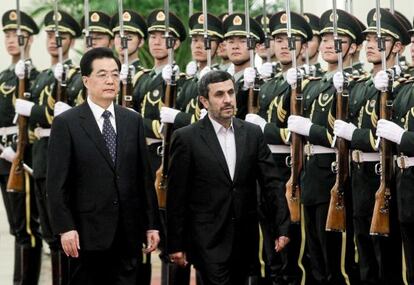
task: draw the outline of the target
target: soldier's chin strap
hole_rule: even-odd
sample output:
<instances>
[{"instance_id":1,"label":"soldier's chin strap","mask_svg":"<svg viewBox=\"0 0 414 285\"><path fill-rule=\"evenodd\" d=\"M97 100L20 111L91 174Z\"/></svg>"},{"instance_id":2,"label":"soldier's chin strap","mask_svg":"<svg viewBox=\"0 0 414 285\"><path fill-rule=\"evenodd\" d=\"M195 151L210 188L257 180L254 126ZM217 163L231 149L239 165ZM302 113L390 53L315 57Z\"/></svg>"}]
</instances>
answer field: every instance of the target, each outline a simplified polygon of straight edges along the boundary
<instances>
[{"instance_id":1,"label":"soldier's chin strap","mask_svg":"<svg viewBox=\"0 0 414 285\"><path fill-rule=\"evenodd\" d=\"M392 51L397 41L394 41L394 38L393 41L393 42L389 52L386 56L386 58L387 62L389 58L393 53Z\"/></svg>"}]
</instances>

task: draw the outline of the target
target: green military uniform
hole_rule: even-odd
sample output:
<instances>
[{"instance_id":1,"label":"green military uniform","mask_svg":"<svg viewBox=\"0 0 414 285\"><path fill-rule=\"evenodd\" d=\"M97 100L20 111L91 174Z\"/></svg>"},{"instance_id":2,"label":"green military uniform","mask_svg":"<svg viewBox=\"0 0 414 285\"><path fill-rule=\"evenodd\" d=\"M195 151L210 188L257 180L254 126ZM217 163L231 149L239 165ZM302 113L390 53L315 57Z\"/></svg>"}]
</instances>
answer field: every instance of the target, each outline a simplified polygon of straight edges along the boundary
<instances>
[{"instance_id":1,"label":"green military uniform","mask_svg":"<svg viewBox=\"0 0 414 285\"><path fill-rule=\"evenodd\" d=\"M133 108L143 116L144 130L149 151L151 168L154 176L156 171L161 166L161 158L158 152L159 147L162 145L162 139L160 131L160 109L164 104L163 100L165 95L166 85L162 77L162 67L157 68L140 70L135 75L133 79L134 88L133 95ZM160 256L162 261L162 284L188 284L190 279L190 267L181 268L173 264L169 264L169 258L164 252L165 245L164 230L161 230L161 242L160 247L162 251ZM165 14L163 10L159 9L151 12L147 19L148 33L155 32L165 32ZM170 26L171 35L182 42L186 39L186 33L184 25L178 17L172 13L169 14ZM177 80L177 88L178 94L185 76L182 72ZM165 229L165 212L161 210L161 218L163 225L163 229Z\"/></svg>"},{"instance_id":2,"label":"green military uniform","mask_svg":"<svg viewBox=\"0 0 414 285\"><path fill-rule=\"evenodd\" d=\"M318 36L320 42L320 18L317 16L311 13L304 13L303 16L305 19L309 24L312 30L313 36ZM325 72L325 70L324 70L319 62L313 64L313 67L311 67L311 72L310 76L315 77L322 77Z\"/></svg>"},{"instance_id":3,"label":"green military uniform","mask_svg":"<svg viewBox=\"0 0 414 285\"><path fill-rule=\"evenodd\" d=\"M330 167L335 160L335 151L331 146L333 139L333 125L335 116L336 96L336 91L333 85L333 78L334 72L327 72L322 79L308 84L304 91L304 112L306 117L310 118L312 124L304 150L306 156L301 177L302 194L301 198L304 208L304 218L307 242L313 278L321 284L347 284L355 278L353 259L353 237L352 224L348 221L346 234L325 231L325 227L330 198L330 191L335 182L335 175ZM337 10L338 18L338 33L350 38L351 42L360 43L361 39L361 29L356 19L345 11ZM320 22L322 36L327 33L333 33L332 10L328 10L322 14ZM351 216L352 212L351 200L349 196L350 192L346 191L347 214ZM351 66L343 71L351 74ZM351 91L353 82L351 77L349 88Z\"/></svg>"},{"instance_id":4,"label":"green military uniform","mask_svg":"<svg viewBox=\"0 0 414 285\"><path fill-rule=\"evenodd\" d=\"M245 20L245 15L240 13L235 13L228 16L223 22L224 34L225 39L233 36L237 36L246 37L247 34L246 29ZM244 75L243 77L244 69L234 74L235 84L237 92L236 98L237 106L236 117L239 118L244 119L247 113L247 105L249 89L244 89ZM265 39L265 35L259 23L257 23L254 19L250 18L250 22L251 36L255 39L256 43L263 43Z\"/></svg>"},{"instance_id":5,"label":"green military uniform","mask_svg":"<svg viewBox=\"0 0 414 285\"><path fill-rule=\"evenodd\" d=\"M79 67L76 72L73 76L70 82L67 87L68 104L72 106L76 106L81 104L86 100L86 96L82 78ZM111 17L103 12L97 11L89 11L89 32L101 33L109 36L113 39L113 33L111 29ZM80 26L85 34L84 25L84 15L80 21Z\"/></svg>"},{"instance_id":6,"label":"green military uniform","mask_svg":"<svg viewBox=\"0 0 414 285\"><path fill-rule=\"evenodd\" d=\"M200 69L194 76L193 76L186 79L182 86L181 91L177 94L176 105L176 109L180 110L180 111L175 118L174 123L174 128L179 128L198 121L200 117L200 109L201 107L198 96L198 87L197 87L200 76ZM210 14L206 14L208 18L207 23L208 25L207 30L211 40L217 41L217 46L223 38L223 34L222 23L220 19ZM189 20L190 36L197 35L203 35L204 33L203 26L204 18L203 14L199 12L192 15ZM212 66L211 69L219 69L219 66Z\"/></svg>"},{"instance_id":7,"label":"green military uniform","mask_svg":"<svg viewBox=\"0 0 414 285\"><path fill-rule=\"evenodd\" d=\"M53 73L54 66L41 72L38 76L33 84L31 91L31 101L35 103L31 110L29 121L30 129L29 136L33 141L32 153L33 165L33 174L35 181L35 193L38 206L43 237L50 246L52 258L52 272L53 284L59 284L60 280L66 283L67 273L65 271L67 260L64 254L59 250L60 246L60 241L52 231L48 214L48 209L46 191L47 148L49 135L54 113L54 106L56 98L56 84L58 84ZM58 27L60 32L69 34L73 38L79 37L81 33L81 29L77 22L67 12L59 11ZM46 14L45 19L45 31L54 31L54 18L53 11ZM72 77L77 71L70 58L61 64L68 65L67 82L69 83Z\"/></svg>"},{"instance_id":8,"label":"green military uniform","mask_svg":"<svg viewBox=\"0 0 414 285\"><path fill-rule=\"evenodd\" d=\"M397 149L397 154L399 157L397 160L396 177L396 181L398 216L403 244L405 260L406 276L408 284L414 284L414 233L413 229L414 223L414 212L412 206L414 202L414 196L411 190L414 179L413 164L409 164L409 160L413 161L414 154L413 152L414 138L413 132L414 128L414 78L410 78L399 91L393 104L393 121L406 130L401 139L401 142ZM414 35L414 29L410 29L409 33L411 37ZM408 158L401 159L402 155Z\"/></svg>"},{"instance_id":9,"label":"green military uniform","mask_svg":"<svg viewBox=\"0 0 414 285\"><path fill-rule=\"evenodd\" d=\"M286 183L290 176L290 169L286 163L286 159L290 154L290 150L287 126L287 122L290 112L290 97L291 89L285 78L285 73L279 72L273 78L261 85L259 95L259 108L258 115L265 119L267 122L263 129L265 141L269 146L272 152L278 170L277 172L280 182L278 188L285 192ZM275 229L270 228L270 223L261 217L260 222L264 239L263 240L264 255L267 272L267 279L275 284L284 284L280 282L286 282L290 284L299 284L301 279L301 270L298 263L300 253L301 243L300 226L292 224L290 225L279 225L282 230L289 228L290 243L284 251L278 254L274 252L274 242L272 238ZM312 30L306 19L297 13L291 12L292 35L293 35L305 42L311 39L313 35ZM287 34L286 13L283 11L272 16L269 24L270 32L273 37L279 34ZM260 212L264 218L264 212L274 211L273 206L271 201L260 201ZM308 79L302 85L306 86Z\"/></svg>"},{"instance_id":10,"label":"green military uniform","mask_svg":"<svg viewBox=\"0 0 414 285\"><path fill-rule=\"evenodd\" d=\"M25 180L27 185L24 192L7 192L7 184L9 176L11 164L4 159L0 159L0 186L10 228L10 233L15 237L14 272L13 280L14 284L37 284L39 278L41 259L41 238L40 227L38 219L38 213L34 197L31 193L32 181L27 174ZM16 143L18 128L13 121L15 116L14 104L19 92L18 85L19 80L14 71L15 65L11 64L9 67L0 73L0 129L1 143L3 147L11 146L14 147ZM4 32L13 31L17 31L17 14L16 10L9 10L2 16L2 28ZM39 32L37 25L30 16L21 11L20 13L21 19L20 31L25 31L31 36ZM30 91L30 87L39 72L33 66L30 59L26 59L26 63L29 70L28 78L25 79L26 89ZM30 145L25 150L25 163L31 165Z\"/></svg>"}]
</instances>

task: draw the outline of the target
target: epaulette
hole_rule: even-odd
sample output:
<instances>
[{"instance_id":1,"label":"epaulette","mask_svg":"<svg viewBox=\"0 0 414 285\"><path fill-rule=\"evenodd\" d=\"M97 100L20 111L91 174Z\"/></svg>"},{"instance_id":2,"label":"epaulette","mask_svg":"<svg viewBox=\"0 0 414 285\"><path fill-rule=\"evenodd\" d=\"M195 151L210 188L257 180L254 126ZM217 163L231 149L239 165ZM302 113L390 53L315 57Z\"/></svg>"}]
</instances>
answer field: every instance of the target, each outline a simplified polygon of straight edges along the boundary
<instances>
[{"instance_id":1,"label":"epaulette","mask_svg":"<svg viewBox=\"0 0 414 285\"><path fill-rule=\"evenodd\" d=\"M305 78L302 82L302 87L301 85L302 89L303 90L310 81L310 79L309 78Z\"/></svg>"},{"instance_id":2,"label":"epaulette","mask_svg":"<svg viewBox=\"0 0 414 285\"><path fill-rule=\"evenodd\" d=\"M393 86L393 88L395 88L399 86L400 84L404 83L407 79L403 77L402 77L398 78L398 79L394 81Z\"/></svg>"},{"instance_id":3,"label":"epaulette","mask_svg":"<svg viewBox=\"0 0 414 285\"><path fill-rule=\"evenodd\" d=\"M184 72L180 72L180 73L179 77L182 78L183 77L187 77L187 74Z\"/></svg>"},{"instance_id":4,"label":"epaulette","mask_svg":"<svg viewBox=\"0 0 414 285\"><path fill-rule=\"evenodd\" d=\"M150 72L151 70L152 69L147 69L143 68L141 69L137 72L135 74L132 81L132 85L135 86L136 84L136 83L141 76L145 74Z\"/></svg>"},{"instance_id":5,"label":"epaulette","mask_svg":"<svg viewBox=\"0 0 414 285\"><path fill-rule=\"evenodd\" d=\"M371 76L371 74L367 73L367 74L360 76L356 81L356 82L360 82L368 80Z\"/></svg>"},{"instance_id":6,"label":"epaulette","mask_svg":"<svg viewBox=\"0 0 414 285\"><path fill-rule=\"evenodd\" d=\"M405 84L411 83L414 82L414 77L412 76L408 78L404 83Z\"/></svg>"},{"instance_id":7,"label":"epaulette","mask_svg":"<svg viewBox=\"0 0 414 285\"><path fill-rule=\"evenodd\" d=\"M283 72L280 71L274 75L274 78L277 78L283 75Z\"/></svg>"},{"instance_id":8,"label":"epaulette","mask_svg":"<svg viewBox=\"0 0 414 285\"><path fill-rule=\"evenodd\" d=\"M67 75L67 79L69 79L69 81L72 77L74 75L78 72L80 71L80 67L72 66L71 66L69 70Z\"/></svg>"},{"instance_id":9,"label":"epaulette","mask_svg":"<svg viewBox=\"0 0 414 285\"><path fill-rule=\"evenodd\" d=\"M309 76L307 79L310 81L320 80L323 78L319 76L320 77L316 76Z\"/></svg>"}]
</instances>

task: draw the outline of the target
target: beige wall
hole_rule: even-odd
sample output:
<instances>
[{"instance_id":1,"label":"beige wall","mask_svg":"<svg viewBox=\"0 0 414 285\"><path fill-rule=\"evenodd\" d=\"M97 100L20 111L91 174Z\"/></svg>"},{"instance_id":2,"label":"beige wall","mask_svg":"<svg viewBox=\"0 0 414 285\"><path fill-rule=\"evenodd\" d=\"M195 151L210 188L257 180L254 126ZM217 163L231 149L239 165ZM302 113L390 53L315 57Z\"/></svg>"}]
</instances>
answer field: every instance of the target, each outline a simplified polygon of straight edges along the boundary
<instances>
[{"instance_id":1,"label":"beige wall","mask_svg":"<svg viewBox=\"0 0 414 285\"><path fill-rule=\"evenodd\" d=\"M36 66L40 69L47 68L49 64L49 59L45 47L45 33L41 31L39 35L35 37L35 41L33 45L31 55ZM332 0L304 0L304 7L305 11L320 15L322 12L331 7ZM354 14L365 23L366 21L366 16L369 10L373 8L375 4L375 0L354 0ZM403 13L408 19L412 20L414 15L414 0L395 0L395 8ZM4 48L4 34L0 32L0 70L2 70L9 65L9 58ZM0 11L0 16L7 10L15 8L15 0L1 0ZM34 8L31 0L21 0L22 10L28 10L27 8L33 9ZM344 0L337 0L338 8L344 8ZM389 7L389 1L382 0L381 3L383 7ZM299 0L290 0L298 6ZM72 56L77 58L77 54L72 50ZM39 24L43 19L36 19ZM408 49L406 49L406 55L408 55ZM146 2L151 0L142 0ZM115 1L113 0L104 0L107 1ZM226 1L224 0L215 0L218 1Z\"/></svg>"}]
</instances>

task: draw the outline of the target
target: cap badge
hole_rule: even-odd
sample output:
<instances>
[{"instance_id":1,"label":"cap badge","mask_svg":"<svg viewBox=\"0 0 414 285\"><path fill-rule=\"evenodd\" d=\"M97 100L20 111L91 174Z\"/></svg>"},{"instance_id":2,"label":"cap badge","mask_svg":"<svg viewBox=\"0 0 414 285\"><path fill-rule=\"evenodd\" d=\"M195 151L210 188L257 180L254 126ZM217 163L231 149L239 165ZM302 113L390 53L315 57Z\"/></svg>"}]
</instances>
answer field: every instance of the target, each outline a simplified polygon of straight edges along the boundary
<instances>
[{"instance_id":1,"label":"cap badge","mask_svg":"<svg viewBox=\"0 0 414 285\"><path fill-rule=\"evenodd\" d=\"M157 13L156 18L157 21L165 21L165 16L164 12L161 11Z\"/></svg>"},{"instance_id":2,"label":"cap badge","mask_svg":"<svg viewBox=\"0 0 414 285\"><path fill-rule=\"evenodd\" d=\"M285 13L283 14L282 14L280 18L280 22L283 24L286 24L287 22L287 14Z\"/></svg>"},{"instance_id":3,"label":"cap badge","mask_svg":"<svg viewBox=\"0 0 414 285\"><path fill-rule=\"evenodd\" d=\"M123 15L123 21L127 21L127 22L131 21L131 14L128 12L124 12Z\"/></svg>"},{"instance_id":4,"label":"cap badge","mask_svg":"<svg viewBox=\"0 0 414 285\"><path fill-rule=\"evenodd\" d=\"M204 24L204 15L202 14L200 14L198 18L198 23L200 24Z\"/></svg>"},{"instance_id":5,"label":"cap badge","mask_svg":"<svg viewBox=\"0 0 414 285\"><path fill-rule=\"evenodd\" d=\"M17 20L17 13L15 11L11 11L13 12L10 12L9 17L9 19L13 21Z\"/></svg>"},{"instance_id":6,"label":"cap badge","mask_svg":"<svg viewBox=\"0 0 414 285\"><path fill-rule=\"evenodd\" d=\"M99 14L95 12L92 14L91 13L90 20L93 22L99 22L100 18Z\"/></svg>"},{"instance_id":7,"label":"cap badge","mask_svg":"<svg viewBox=\"0 0 414 285\"><path fill-rule=\"evenodd\" d=\"M61 21L62 20L62 16L60 12L57 13L57 20L54 13L53 15L53 20Z\"/></svg>"},{"instance_id":8,"label":"cap badge","mask_svg":"<svg viewBox=\"0 0 414 285\"><path fill-rule=\"evenodd\" d=\"M233 25L242 25L243 22L241 17L240 16L236 16L233 20Z\"/></svg>"}]
</instances>

